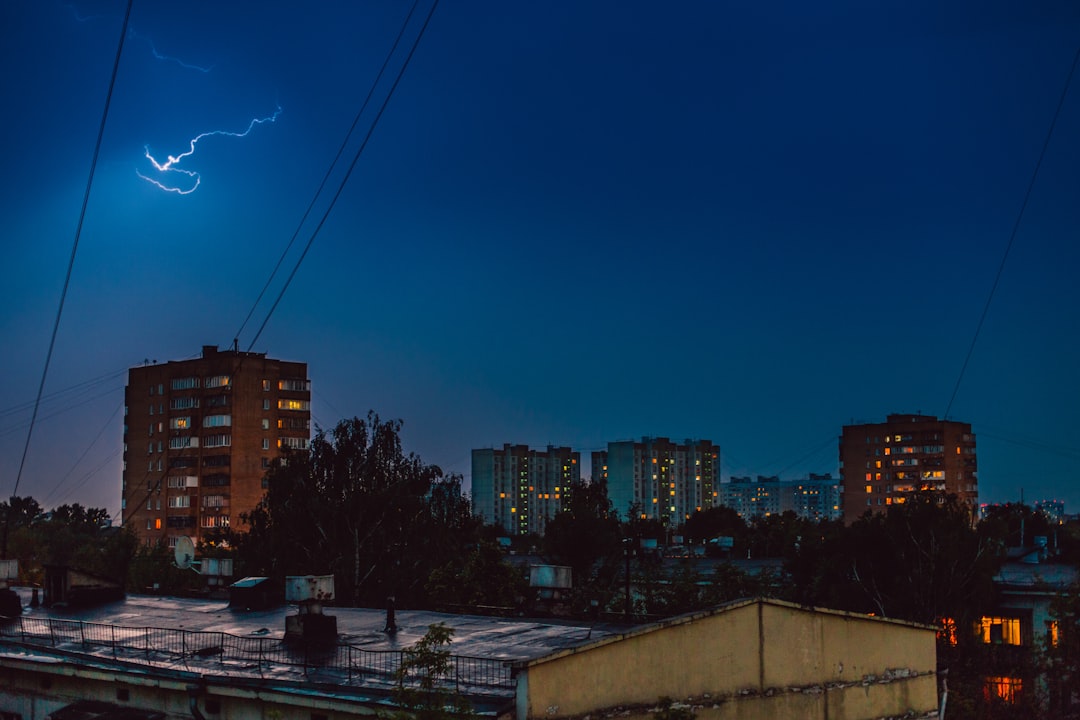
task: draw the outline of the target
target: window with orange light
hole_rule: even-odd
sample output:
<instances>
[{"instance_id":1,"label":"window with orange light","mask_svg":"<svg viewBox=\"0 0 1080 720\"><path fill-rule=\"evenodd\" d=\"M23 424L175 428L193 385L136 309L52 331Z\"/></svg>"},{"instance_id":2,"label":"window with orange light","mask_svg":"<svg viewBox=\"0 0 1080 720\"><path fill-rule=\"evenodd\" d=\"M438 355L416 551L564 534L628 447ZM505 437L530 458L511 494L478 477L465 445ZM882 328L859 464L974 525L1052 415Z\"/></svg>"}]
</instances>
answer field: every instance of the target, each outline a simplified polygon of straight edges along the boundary
<instances>
[{"instance_id":1,"label":"window with orange light","mask_svg":"<svg viewBox=\"0 0 1080 720\"><path fill-rule=\"evenodd\" d=\"M947 643L951 646L956 646L958 641L957 625L955 619L946 617L939 620L939 627L937 631L937 639Z\"/></svg>"},{"instance_id":2,"label":"window with orange light","mask_svg":"<svg viewBox=\"0 0 1080 720\"><path fill-rule=\"evenodd\" d=\"M1021 678L1004 676L991 676L986 678L986 684L984 688L984 696L987 701L996 698L1004 701L1008 703L1014 703L1022 697L1023 684Z\"/></svg>"},{"instance_id":3,"label":"window with orange light","mask_svg":"<svg viewBox=\"0 0 1080 720\"><path fill-rule=\"evenodd\" d=\"M983 643L990 644L1021 645L1021 624L1019 618L999 617L989 617L983 616L980 621L978 628L979 638Z\"/></svg>"}]
</instances>

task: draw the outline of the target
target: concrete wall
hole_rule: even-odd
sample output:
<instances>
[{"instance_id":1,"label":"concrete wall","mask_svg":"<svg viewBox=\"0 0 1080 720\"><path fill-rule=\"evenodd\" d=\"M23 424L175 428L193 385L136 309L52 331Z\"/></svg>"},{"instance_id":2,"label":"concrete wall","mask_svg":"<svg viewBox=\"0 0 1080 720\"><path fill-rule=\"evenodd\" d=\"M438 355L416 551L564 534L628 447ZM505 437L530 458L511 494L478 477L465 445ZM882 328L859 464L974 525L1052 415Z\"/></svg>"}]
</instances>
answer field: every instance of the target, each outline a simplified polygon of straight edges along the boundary
<instances>
[{"instance_id":1,"label":"concrete wall","mask_svg":"<svg viewBox=\"0 0 1080 720\"><path fill-rule=\"evenodd\" d=\"M303 689L294 691L269 683L261 687L232 684L226 678L201 682L195 673L183 672L152 674L142 668L129 671L87 667L78 663L21 659L10 654L2 654L0 661L0 712L15 713L23 720L44 720L48 714L78 700L98 700L144 710L165 712L170 720L194 720L189 703L188 687L192 684L199 686L198 708L208 720L312 720L316 715L331 720L369 716L388 711L373 698L361 699Z\"/></svg>"},{"instance_id":2,"label":"concrete wall","mask_svg":"<svg viewBox=\"0 0 1080 720\"><path fill-rule=\"evenodd\" d=\"M700 718L819 718L831 720L851 720L933 710L936 706L936 649L933 629L836 612L807 610L792 604L773 601L749 601L712 613L677 619L565 653L558 653L527 665L519 682L518 718L554 718L574 716L614 708L637 708L644 716L664 696L691 702Z\"/></svg>"}]
</instances>

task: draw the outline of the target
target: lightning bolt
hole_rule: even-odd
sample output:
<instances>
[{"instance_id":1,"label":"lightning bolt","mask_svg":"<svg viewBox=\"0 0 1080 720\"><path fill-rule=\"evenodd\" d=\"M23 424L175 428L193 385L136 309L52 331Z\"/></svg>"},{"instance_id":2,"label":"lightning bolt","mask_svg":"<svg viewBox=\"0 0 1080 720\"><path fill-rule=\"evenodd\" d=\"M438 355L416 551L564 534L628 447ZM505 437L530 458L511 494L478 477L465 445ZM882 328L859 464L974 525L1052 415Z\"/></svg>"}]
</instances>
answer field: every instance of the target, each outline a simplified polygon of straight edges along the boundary
<instances>
[{"instance_id":1,"label":"lightning bolt","mask_svg":"<svg viewBox=\"0 0 1080 720\"><path fill-rule=\"evenodd\" d=\"M136 174L141 178L165 191L185 195L193 193L201 183L201 176L197 171L176 167L184 159L193 155L200 140L212 136L245 137L258 125L275 122L282 111L279 106L273 115L263 118L254 118L243 132L216 130L202 133L190 140L188 150L177 155L168 155L164 162L160 162L150 153L149 146L145 146L145 156L159 173L166 175L170 173L177 173L185 176L193 182L190 187L186 189L163 182L145 175L136 168Z\"/></svg>"},{"instance_id":2,"label":"lightning bolt","mask_svg":"<svg viewBox=\"0 0 1080 720\"><path fill-rule=\"evenodd\" d=\"M149 47L154 57L159 60L165 62L173 62L186 69L196 70L205 74L209 73L214 67L204 67L188 63L172 56L162 55L157 49L154 43L148 36L142 35L132 30L130 32L131 36L146 43Z\"/></svg>"}]
</instances>

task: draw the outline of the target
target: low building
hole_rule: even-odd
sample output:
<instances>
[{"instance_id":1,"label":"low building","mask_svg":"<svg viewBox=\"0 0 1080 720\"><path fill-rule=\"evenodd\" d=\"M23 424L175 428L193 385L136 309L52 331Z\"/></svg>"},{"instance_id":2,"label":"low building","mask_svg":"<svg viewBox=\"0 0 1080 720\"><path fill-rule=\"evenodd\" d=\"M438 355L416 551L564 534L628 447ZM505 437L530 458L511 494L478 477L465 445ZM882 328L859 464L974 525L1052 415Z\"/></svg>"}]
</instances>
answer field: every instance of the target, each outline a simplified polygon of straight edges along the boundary
<instances>
[{"instance_id":1,"label":"low building","mask_svg":"<svg viewBox=\"0 0 1080 720\"><path fill-rule=\"evenodd\" d=\"M38 720L80 699L114 703L143 712L162 712L168 719L293 718L328 720L399 713L394 697L395 673L410 647L438 622L453 630L451 687L467 700L477 714L502 720L554 719L617 714L624 718L650 718L664 696L688 705L704 720L798 717L834 720L930 716L937 707L935 633L933 628L842 612L809 608L773 600L747 600L649 625L629 626L493 618L399 610L397 634L385 634L383 611L335 608L340 638L336 646L315 649L283 643L286 608L236 613L220 602L133 596L75 619L38 607L0 626L0 673L4 678L0 715L6 720Z\"/></svg>"}]
</instances>

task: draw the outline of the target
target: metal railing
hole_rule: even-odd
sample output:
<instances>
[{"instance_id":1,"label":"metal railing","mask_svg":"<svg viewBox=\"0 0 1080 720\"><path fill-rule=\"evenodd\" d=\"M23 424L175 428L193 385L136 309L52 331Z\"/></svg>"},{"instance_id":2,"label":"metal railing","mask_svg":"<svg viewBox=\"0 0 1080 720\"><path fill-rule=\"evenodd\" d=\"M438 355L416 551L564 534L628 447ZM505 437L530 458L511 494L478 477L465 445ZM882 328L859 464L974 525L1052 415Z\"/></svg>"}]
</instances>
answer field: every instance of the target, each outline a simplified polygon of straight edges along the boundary
<instances>
[{"instance_id":1,"label":"metal railing","mask_svg":"<svg viewBox=\"0 0 1080 720\"><path fill-rule=\"evenodd\" d=\"M223 632L190 631L178 629L122 626L49 618L18 617L0 619L0 642L5 641L157 666L197 665L199 672L206 674L263 676L276 670L297 669L308 675L316 674L330 682L351 685L376 684L389 687L397 683L397 672L410 650L372 650L341 643L329 645L289 644L278 638L239 636ZM450 655L450 671L441 683L460 692L505 694L516 687L509 661L460 655Z\"/></svg>"}]
</instances>

